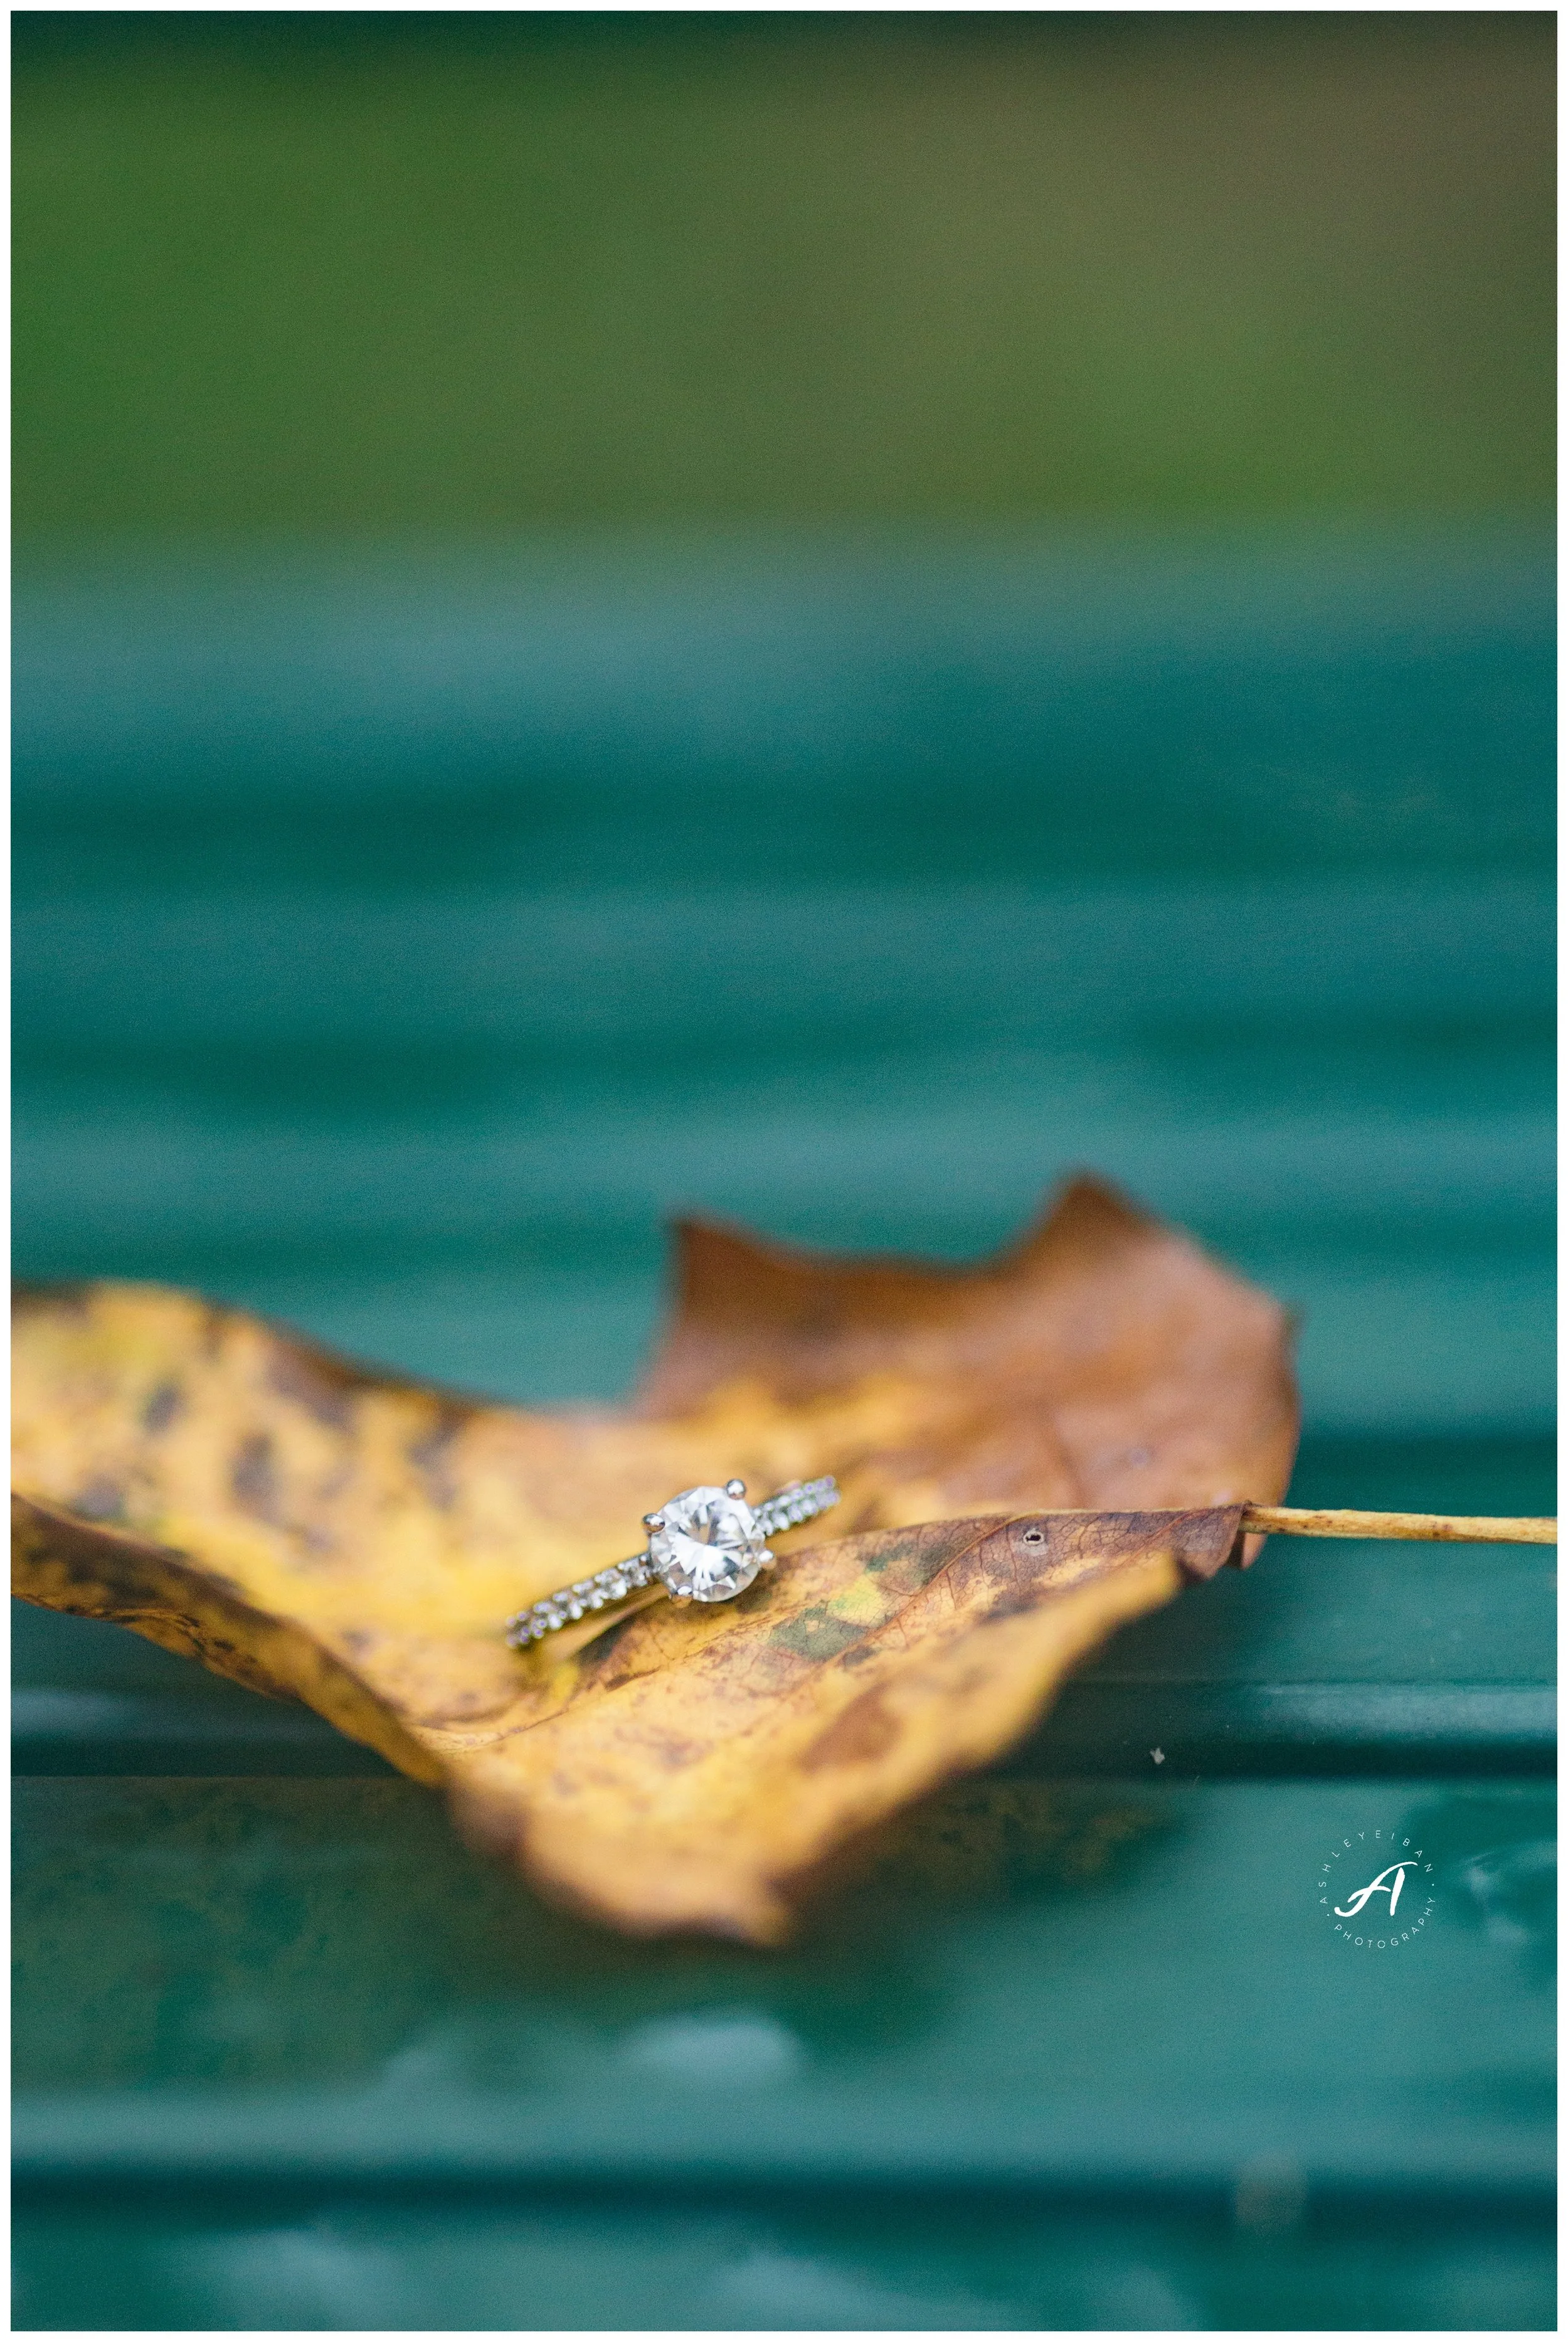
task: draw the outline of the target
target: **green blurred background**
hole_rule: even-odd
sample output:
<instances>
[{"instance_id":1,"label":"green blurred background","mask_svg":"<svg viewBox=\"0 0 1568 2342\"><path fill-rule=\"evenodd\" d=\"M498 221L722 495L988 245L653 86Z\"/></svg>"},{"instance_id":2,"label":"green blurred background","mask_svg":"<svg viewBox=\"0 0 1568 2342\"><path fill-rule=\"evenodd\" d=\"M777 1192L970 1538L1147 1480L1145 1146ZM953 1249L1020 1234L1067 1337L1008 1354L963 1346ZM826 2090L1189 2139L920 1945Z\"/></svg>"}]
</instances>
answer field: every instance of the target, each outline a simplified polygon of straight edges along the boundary
<instances>
[{"instance_id":1,"label":"green blurred background","mask_svg":"<svg viewBox=\"0 0 1568 2342\"><path fill-rule=\"evenodd\" d=\"M1553 494L1553 19L1544 14L670 17L22 13L16 29L15 526L29 560L120 536L328 541L594 524L1211 519L1214 516L1540 512Z\"/></svg>"},{"instance_id":2,"label":"green blurred background","mask_svg":"<svg viewBox=\"0 0 1568 2342\"><path fill-rule=\"evenodd\" d=\"M170 1277L276 1312L365 1355L535 1402L622 1392L655 1328L668 1212L705 1208L808 1241L975 1255L1014 1234L1052 1179L1087 1163L1197 1231L1300 1313L1304 1499L1541 1512L1552 1505L1553 21L1548 15L634 15L20 13L15 36L15 1236L24 1273ZM374 1760L113 1630L26 1612L15 1636L27 1821L18 1923L22 2325L1524 2326L1550 2323L1547 1830L1533 1775L1550 1763L1551 1595L1544 1555L1274 1546L1262 1568L1118 1639L1004 1782L951 1822L975 1877L840 1909L787 1961L608 1946L474 1867ZM1394 1816L1442 1846L1445 1928L1424 1967L1343 1978L1313 1933L1313 1867L1341 1828ZM1236 1932L1229 1883L1268 1843L1265 1969ZM389 1960L416 1847L419 1958ZM1380 2111L1345 2143L1345 2077L1372 2077ZM319 2010L349 2044L324 2081Z\"/></svg>"}]
</instances>

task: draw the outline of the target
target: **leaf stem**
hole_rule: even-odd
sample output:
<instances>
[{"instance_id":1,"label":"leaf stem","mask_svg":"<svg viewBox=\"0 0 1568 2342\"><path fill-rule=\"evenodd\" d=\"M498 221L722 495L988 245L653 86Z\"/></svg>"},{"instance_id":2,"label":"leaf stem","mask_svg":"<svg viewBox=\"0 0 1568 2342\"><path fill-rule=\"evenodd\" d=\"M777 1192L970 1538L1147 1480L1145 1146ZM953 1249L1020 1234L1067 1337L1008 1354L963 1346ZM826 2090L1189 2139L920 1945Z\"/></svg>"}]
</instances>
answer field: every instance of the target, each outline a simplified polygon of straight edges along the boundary
<instances>
[{"instance_id":1,"label":"leaf stem","mask_svg":"<svg viewBox=\"0 0 1568 2342\"><path fill-rule=\"evenodd\" d=\"M1347 1509L1308 1509L1250 1505L1244 1509L1242 1526L1247 1532L1365 1539L1394 1539L1554 1545L1558 1541L1555 1518L1459 1516Z\"/></svg>"}]
</instances>

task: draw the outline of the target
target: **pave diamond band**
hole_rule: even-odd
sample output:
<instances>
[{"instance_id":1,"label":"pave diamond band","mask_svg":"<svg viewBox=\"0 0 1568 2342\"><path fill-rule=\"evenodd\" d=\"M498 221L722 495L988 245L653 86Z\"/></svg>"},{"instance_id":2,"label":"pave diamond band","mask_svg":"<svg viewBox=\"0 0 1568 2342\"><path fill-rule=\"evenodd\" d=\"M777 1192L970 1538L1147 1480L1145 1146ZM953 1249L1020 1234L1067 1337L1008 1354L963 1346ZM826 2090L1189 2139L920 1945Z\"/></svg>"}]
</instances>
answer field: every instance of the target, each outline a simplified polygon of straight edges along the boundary
<instances>
[{"instance_id":1,"label":"pave diamond band","mask_svg":"<svg viewBox=\"0 0 1568 2342\"><path fill-rule=\"evenodd\" d=\"M831 1475L805 1483L792 1483L755 1508L756 1525L764 1539L816 1516L840 1502L840 1493L835 1480Z\"/></svg>"},{"instance_id":2,"label":"pave diamond band","mask_svg":"<svg viewBox=\"0 0 1568 2342\"><path fill-rule=\"evenodd\" d=\"M744 1481L685 1489L644 1520L651 1533L647 1550L536 1601L508 1622L506 1639L514 1648L524 1649L551 1634L656 1585L677 1602L714 1602L734 1598L775 1562L765 1540L828 1510L841 1499L835 1480L830 1476L804 1483L794 1482L754 1508L745 1503Z\"/></svg>"}]
</instances>

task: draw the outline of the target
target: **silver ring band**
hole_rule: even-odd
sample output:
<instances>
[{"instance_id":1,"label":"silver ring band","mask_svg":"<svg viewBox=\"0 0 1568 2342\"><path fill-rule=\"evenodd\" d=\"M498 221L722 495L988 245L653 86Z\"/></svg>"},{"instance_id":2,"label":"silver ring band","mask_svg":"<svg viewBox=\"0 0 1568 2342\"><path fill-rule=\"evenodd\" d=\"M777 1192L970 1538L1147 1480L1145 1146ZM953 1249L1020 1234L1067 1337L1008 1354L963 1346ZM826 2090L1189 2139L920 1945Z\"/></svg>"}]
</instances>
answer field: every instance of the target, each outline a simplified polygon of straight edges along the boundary
<instances>
[{"instance_id":1,"label":"silver ring band","mask_svg":"<svg viewBox=\"0 0 1568 2342\"><path fill-rule=\"evenodd\" d=\"M678 1601L712 1602L734 1598L774 1562L765 1539L814 1518L841 1501L836 1480L827 1476L806 1483L792 1483L754 1508L744 1504L744 1482L685 1490L644 1521L654 1533L645 1551L538 1600L507 1622L506 1640L513 1648L525 1649L546 1636L655 1586Z\"/></svg>"}]
</instances>

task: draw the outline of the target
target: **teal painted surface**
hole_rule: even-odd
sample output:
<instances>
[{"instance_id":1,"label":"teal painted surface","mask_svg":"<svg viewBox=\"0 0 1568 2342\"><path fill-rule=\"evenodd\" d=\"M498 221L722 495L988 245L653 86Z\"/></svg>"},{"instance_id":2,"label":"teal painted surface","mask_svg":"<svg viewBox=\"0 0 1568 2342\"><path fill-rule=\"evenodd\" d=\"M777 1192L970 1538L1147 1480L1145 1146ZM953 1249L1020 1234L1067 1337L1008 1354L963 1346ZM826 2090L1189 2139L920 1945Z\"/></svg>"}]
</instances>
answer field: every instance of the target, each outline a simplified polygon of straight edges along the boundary
<instances>
[{"instance_id":1,"label":"teal painted surface","mask_svg":"<svg viewBox=\"0 0 1568 2342\"><path fill-rule=\"evenodd\" d=\"M1307 1418L1319 1430L1543 1432L1551 1421L1552 611L1549 552L1526 535L1078 546L940 541L874 551L629 549L441 569L190 575L25 590L17 611L16 1247L25 1273L112 1272L202 1284L445 1379L547 1401L624 1388L657 1319L664 1216L704 1207L811 1241L974 1254L1007 1239L1052 1179L1088 1161L1194 1228L1301 1309Z\"/></svg>"},{"instance_id":2,"label":"teal painted surface","mask_svg":"<svg viewBox=\"0 0 1568 2342\"><path fill-rule=\"evenodd\" d=\"M943 2330L1066 2328L1549 2329L1554 2321L1553 2228L1548 2216L1387 2208L1323 2211L1281 2233L1277 2177L1260 2175L1244 2224L1226 2211L1139 2216L1093 2206L969 2200L854 2205L781 2195L704 2205L542 2195L523 2202L416 2202L388 2210L351 2198L302 2206L291 2197L194 2209L183 2202L39 2213L25 2201L15 2221L18 2318L35 2326L386 2327Z\"/></svg>"},{"instance_id":3,"label":"teal painted surface","mask_svg":"<svg viewBox=\"0 0 1568 2342\"><path fill-rule=\"evenodd\" d=\"M1293 2152L1309 2181L1539 2187L1551 2161L1540 2071L1551 2020L1550 1785L1169 1783L983 1782L953 1788L894 1834L872 1877L820 1910L800 1947L767 1957L717 1946L633 1944L541 1909L504 1871L463 1851L432 1794L406 1782L35 1781L18 1791L21 1991L14 2049L24 2167L89 2173L275 2168L279 2175L491 2168L546 2175L732 2167L768 2175L1055 2176L1210 2184L1263 2152ZM1344 1863L1373 1877L1409 1842L1424 1856L1399 1916L1421 1933L1382 1954L1336 1937L1319 1892L1322 1864L1349 1837ZM1356 2123L1343 2120L1346 2083L1364 2093Z\"/></svg>"},{"instance_id":4,"label":"teal painted surface","mask_svg":"<svg viewBox=\"0 0 1568 2342\"><path fill-rule=\"evenodd\" d=\"M135 2287L171 2323L255 2268L261 2237L293 2234L272 2283L314 2323L413 2322L435 2300L444 2324L493 2322L496 2285L558 2302L567 2240L594 2234L594 2188L631 2217L619 2256L581 2266L564 2323L595 2325L674 2299L700 2324L842 2323L859 2269L867 2324L945 2324L967 2297L980 2324L1014 2324L1023 2305L1079 2299L1170 2322L1295 2322L1291 2299L1316 2299L1325 2324L1363 2324L1368 2227L1423 2228L1449 2203L1447 2243L1395 2308L1386 2276L1371 2279L1393 2324L1445 2322L1493 2260L1516 2323L1546 2314L1541 2219L1550 2205L1551 1792L1515 1785L978 1784L950 1793L784 1956L620 1943L538 1907L455 1847L431 1797L404 1783L37 1782L22 1792L17 1920L23 1956L15 2145L24 2187L24 2266L62 2307L74 2288L48 2255L68 2199L118 2207ZM1318 1897L1323 1859L1342 1840L1385 1847L1421 1846L1423 1929L1394 1951L1337 1942ZM1087 2197L1112 2259L1097 2277L1063 2237L1063 2197ZM930 2197L924 2248L886 2191ZM389 2187L421 2191L413 2228L374 2204ZM667 2196L680 2185L731 2217L706 2224ZM348 2289L357 2236L373 2291ZM136 2231L126 2188L153 2189ZM821 2194L844 2191L824 2240Z\"/></svg>"},{"instance_id":5,"label":"teal painted surface","mask_svg":"<svg viewBox=\"0 0 1568 2342\"><path fill-rule=\"evenodd\" d=\"M1492 1512L1551 1510L1551 572L1527 538L1421 538L707 552L619 546L531 559L28 587L17 608L16 1255L25 1272L168 1276L267 1308L366 1355L538 1403L624 1391L658 1320L665 1212L715 1209L809 1240L972 1255L1005 1239L1058 1172L1088 1162L1183 1220L1300 1308L1307 1422L1297 1499ZM308 1716L205 1676L115 1629L18 1616L20 2322L38 2326L1537 2326L1549 2324L1551 1553L1273 1541L1261 1560L1117 1638L1004 1771L952 1797L784 1957L621 1944L553 1914L454 1844L437 1806ZM1336 1962L1312 1891L1328 1842L1415 1819L1441 1848L1433 1932L1399 1954Z\"/></svg>"}]
</instances>

